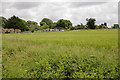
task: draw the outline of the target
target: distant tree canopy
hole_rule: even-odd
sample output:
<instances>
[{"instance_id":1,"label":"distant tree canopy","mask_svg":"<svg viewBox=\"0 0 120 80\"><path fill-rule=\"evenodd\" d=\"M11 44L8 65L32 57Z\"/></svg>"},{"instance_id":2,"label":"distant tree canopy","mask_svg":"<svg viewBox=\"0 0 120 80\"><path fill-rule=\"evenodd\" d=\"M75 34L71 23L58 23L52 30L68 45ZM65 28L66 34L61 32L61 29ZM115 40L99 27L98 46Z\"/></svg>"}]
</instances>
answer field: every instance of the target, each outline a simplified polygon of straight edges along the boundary
<instances>
[{"instance_id":1,"label":"distant tree canopy","mask_svg":"<svg viewBox=\"0 0 120 80\"><path fill-rule=\"evenodd\" d=\"M108 23L104 22L104 25L107 26L107 24Z\"/></svg>"},{"instance_id":2,"label":"distant tree canopy","mask_svg":"<svg viewBox=\"0 0 120 80\"><path fill-rule=\"evenodd\" d=\"M20 17L12 16L13 17L9 18L4 28L8 28L9 30L9 28L20 29L22 31L26 31L28 29L27 22L26 21L19 18Z\"/></svg>"},{"instance_id":3,"label":"distant tree canopy","mask_svg":"<svg viewBox=\"0 0 120 80\"><path fill-rule=\"evenodd\" d=\"M83 29L87 29L87 27L81 23L82 24L79 24L73 27L72 25L70 28L70 30L76 30Z\"/></svg>"},{"instance_id":4,"label":"distant tree canopy","mask_svg":"<svg viewBox=\"0 0 120 80\"><path fill-rule=\"evenodd\" d=\"M72 25L71 21L69 20L65 20L65 21L67 25L68 26L66 26L68 30Z\"/></svg>"},{"instance_id":5,"label":"distant tree canopy","mask_svg":"<svg viewBox=\"0 0 120 80\"><path fill-rule=\"evenodd\" d=\"M115 25L111 27L114 29L118 29L119 28L119 24L113 24Z\"/></svg>"},{"instance_id":6,"label":"distant tree canopy","mask_svg":"<svg viewBox=\"0 0 120 80\"><path fill-rule=\"evenodd\" d=\"M48 25L44 22L40 22L40 24L41 26L46 25Z\"/></svg>"},{"instance_id":7,"label":"distant tree canopy","mask_svg":"<svg viewBox=\"0 0 120 80\"><path fill-rule=\"evenodd\" d=\"M38 23L37 22L28 20L27 22L28 26L29 27L38 25Z\"/></svg>"},{"instance_id":8,"label":"distant tree canopy","mask_svg":"<svg viewBox=\"0 0 120 80\"><path fill-rule=\"evenodd\" d=\"M81 22L81 25L74 26L77 28L75 29L85 29L85 27Z\"/></svg>"},{"instance_id":9,"label":"distant tree canopy","mask_svg":"<svg viewBox=\"0 0 120 80\"><path fill-rule=\"evenodd\" d=\"M57 24L58 23L54 22L53 25L52 29L55 29Z\"/></svg>"},{"instance_id":10,"label":"distant tree canopy","mask_svg":"<svg viewBox=\"0 0 120 80\"><path fill-rule=\"evenodd\" d=\"M87 23L84 25L81 23L74 26L72 26L72 22L70 20L60 19L56 22L54 22L51 20L47 18L43 18L41 22L40 23L40 27L37 22L28 20L27 22L24 20L23 20L16 16L13 16L7 19L4 17L0 17L0 26L2 26L2 28L6 28L10 29L8 28L20 29L22 31L31 31L33 32L38 30L51 29L59 29L59 30L63 29L66 30L64 29L69 30L73 30L88 29L107 29L108 27L107 28L107 24L105 21L103 24L99 25L95 25L96 21L96 19L92 18L86 19ZM115 24L110 28L117 29L119 28L119 25L118 24Z\"/></svg>"},{"instance_id":11,"label":"distant tree canopy","mask_svg":"<svg viewBox=\"0 0 120 80\"><path fill-rule=\"evenodd\" d=\"M71 20L67 20L62 19L58 20L58 22L56 24L56 28L61 29L69 29L72 25L73 24L69 21Z\"/></svg>"},{"instance_id":12,"label":"distant tree canopy","mask_svg":"<svg viewBox=\"0 0 120 80\"><path fill-rule=\"evenodd\" d=\"M45 18L43 19L42 20L40 23L41 26L46 25L48 25L50 29L51 28L53 27L53 21L47 18Z\"/></svg>"},{"instance_id":13,"label":"distant tree canopy","mask_svg":"<svg viewBox=\"0 0 120 80\"><path fill-rule=\"evenodd\" d=\"M41 29L49 29L49 26L48 25L45 25L41 26Z\"/></svg>"},{"instance_id":14,"label":"distant tree canopy","mask_svg":"<svg viewBox=\"0 0 120 80\"><path fill-rule=\"evenodd\" d=\"M88 29L95 29L95 21L97 21L93 18L88 19L87 17L86 22L87 20L87 25Z\"/></svg>"},{"instance_id":15,"label":"distant tree canopy","mask_svg":"<svg viewBox=\"0 0 120 80\"><path fill-rule=\"evenodd\" d=\"M28 26L30 31L36 31L40 29L40 27L37 22L28 20L27 23Z\"/></svg>"},{"instance_id":16,"label":"distant tree canopy","mask_svg":"<svg viewBox=\"0 0 120 80\"><path fill-rule=\"evenodd\" d=\"M2 26L4 28L7 22L7 19L5 17L1 17L0 15L0 26Z\"/></svg>"}]
</instances>

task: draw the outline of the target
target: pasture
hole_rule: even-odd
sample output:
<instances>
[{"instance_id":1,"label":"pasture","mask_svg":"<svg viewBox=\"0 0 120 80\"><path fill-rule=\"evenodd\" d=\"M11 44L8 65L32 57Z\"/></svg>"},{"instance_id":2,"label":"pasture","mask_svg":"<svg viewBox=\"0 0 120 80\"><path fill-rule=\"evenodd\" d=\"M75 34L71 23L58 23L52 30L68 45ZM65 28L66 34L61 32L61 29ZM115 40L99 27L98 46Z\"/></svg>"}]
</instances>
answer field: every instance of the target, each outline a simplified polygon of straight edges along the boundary
<instances>
[{"instance_id":1,"label":"pasture","mask_svg":"<svg viewBox=\"0 0 120 80\"><path fill-rule=\"evenodd\" d=\"M20 33L2 34L2 77L5 78L118 78L119 76L118 72L120 67L119 68L118 57L118 30L116 29L108 29L106 30L87 30L73 31L53 32L30 33Z\"/></svg>"}]
</instances>

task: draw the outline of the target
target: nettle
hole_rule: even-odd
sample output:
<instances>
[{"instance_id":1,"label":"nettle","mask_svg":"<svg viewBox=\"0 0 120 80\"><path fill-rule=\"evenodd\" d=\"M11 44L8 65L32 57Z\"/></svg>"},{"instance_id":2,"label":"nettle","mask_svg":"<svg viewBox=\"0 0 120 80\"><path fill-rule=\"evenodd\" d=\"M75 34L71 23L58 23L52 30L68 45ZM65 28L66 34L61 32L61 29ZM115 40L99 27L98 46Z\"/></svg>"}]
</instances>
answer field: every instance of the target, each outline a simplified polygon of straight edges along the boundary
<instances>
[{"instance_id":1,"label":"nettle","mask_svg":"<svg viewBox=\"0 0 120 80\"><path fill-rule=\"evenodd\" d=\"M118 78L119 74L118 76L118 65L111 65L110 67L103 65L101 61L95 57L93 58L94 57L79 58L75 57L77 58L71 56L67 56L61 57L60 55L60 57L55 59L51 58L49 58L48 62L46 62L43 64L38 63L37 61L36 66L36 67L28 71L27 74L30 77L47 78Z\"/></svg>"}]
</instances>

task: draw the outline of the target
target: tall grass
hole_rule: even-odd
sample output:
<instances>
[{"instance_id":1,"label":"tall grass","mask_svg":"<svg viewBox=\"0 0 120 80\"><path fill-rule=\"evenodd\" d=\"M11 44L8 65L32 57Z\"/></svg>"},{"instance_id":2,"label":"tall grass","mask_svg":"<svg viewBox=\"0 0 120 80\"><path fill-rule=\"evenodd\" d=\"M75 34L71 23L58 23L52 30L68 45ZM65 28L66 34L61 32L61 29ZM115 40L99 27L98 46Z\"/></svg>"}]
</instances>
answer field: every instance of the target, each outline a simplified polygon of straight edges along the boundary
<instances>
[{"instance_id":1,"label":"tall grass","mask_svg":"<svg viewBox=\"0 0 120 80\"><path fill-rule=\"evenodd\" d=\"M73 31L57 32L53 32L33 33L28 33L8 34L3 34L2 37L2 56L3 62L2 60L3 68L3 78L37 78L87 78L117 78L119 77L118 70L119 72L118 57L118 30L114 29L115 30L89 30Z\"/></svg>"}]
</instances>

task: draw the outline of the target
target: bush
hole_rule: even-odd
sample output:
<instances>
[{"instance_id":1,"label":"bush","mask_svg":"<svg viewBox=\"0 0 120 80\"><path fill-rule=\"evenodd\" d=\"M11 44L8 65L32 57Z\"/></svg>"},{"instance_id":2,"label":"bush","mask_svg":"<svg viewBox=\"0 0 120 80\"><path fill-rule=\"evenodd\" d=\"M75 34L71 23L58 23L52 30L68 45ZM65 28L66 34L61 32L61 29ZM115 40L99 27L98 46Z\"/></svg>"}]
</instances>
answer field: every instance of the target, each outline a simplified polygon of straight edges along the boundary
<instances>
[{"instance_id":1,"label":"bush","mask_svg":"<svg viewBox=\"0 0 120 80\"><path fill-rule=\"evenodd\" d=\"M118 69L119 71L118 66L119 65L114 66L116 65L110 65L112 66L108 67L102 64L102 62L95 57L88 57L79 59L78 57L66 56L60 56L60 57L56 59L51 58L50 57L48 61L43 64L42 64L38 62L36 62L36 66L37 67L33 68L26 73L28 73L27 76L29 77L48 78L114 78L118 79L119 78Z\"/></svg>"}]
</instances>

